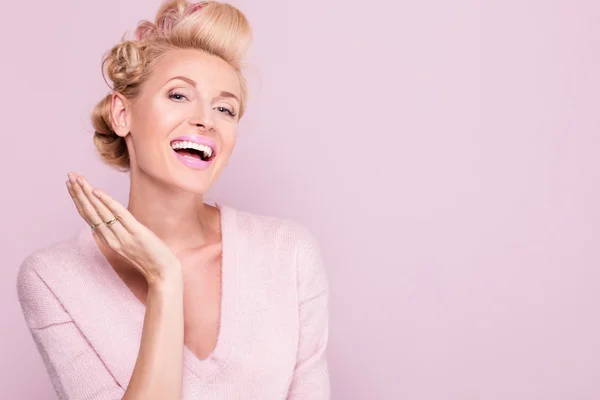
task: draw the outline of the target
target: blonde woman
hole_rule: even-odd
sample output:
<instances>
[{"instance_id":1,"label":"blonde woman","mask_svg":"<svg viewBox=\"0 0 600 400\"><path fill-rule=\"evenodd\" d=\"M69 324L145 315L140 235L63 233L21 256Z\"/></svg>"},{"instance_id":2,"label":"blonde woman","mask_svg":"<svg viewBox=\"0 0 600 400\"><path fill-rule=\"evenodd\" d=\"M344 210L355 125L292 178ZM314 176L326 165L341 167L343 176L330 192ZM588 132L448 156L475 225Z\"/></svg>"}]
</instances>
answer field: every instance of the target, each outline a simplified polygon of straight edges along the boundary
<instances>
[{"instance_id":1,"label":"blonde woman","mask_svg":"<svg viewBox=\"0 0 600 400\"><path fill-rule=\"evenodd\" d=\"M68 240L50 246L27 257L19 271L17 286L24 316L60 399L180 399L221 400L330 399L326 352L328 333L328 285L316 240L303 226L292 222L248 213L223 205L212 206L204 202L203 195L221 174L234 148L238 123L245 111L247 92L241 64L252 37L246 17L235 7L223 3L171 1L161 6L153 23L144 20L137 26L135 39L117 44L104 58L104 68L114 90L98 103L92 117L97 148L105 163L129 172L131 184L127 208L74 172L65 183L79 213L91 229L82 230Z\"/></svg>"}]
</instances>

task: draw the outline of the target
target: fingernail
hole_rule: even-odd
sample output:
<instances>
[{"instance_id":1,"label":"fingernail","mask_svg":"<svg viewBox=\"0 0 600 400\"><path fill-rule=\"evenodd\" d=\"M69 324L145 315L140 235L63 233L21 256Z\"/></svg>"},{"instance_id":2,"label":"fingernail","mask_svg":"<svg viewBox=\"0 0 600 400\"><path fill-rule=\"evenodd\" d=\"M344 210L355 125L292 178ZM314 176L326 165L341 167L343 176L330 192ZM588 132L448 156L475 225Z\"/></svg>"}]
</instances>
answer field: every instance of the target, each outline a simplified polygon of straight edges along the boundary
<instances>
[{"instance_id":1,"label":"fingernail","mask_svg":"<svg viewBox=\"0 0 600 400\"><path fill-rule=\"evenodd\" d=\"M82 177L78 177L77 180L77 182L81 185L85 184L84 183L83 179Z\"/></svg>"},{"instance_id":2,"label":"fingernail","mask_svg":"<svg viewBox=\"0 0 600 400\"><path fill-rule=\"evenodd\" d=\"M65 182L68 189L72 189L72 186L70 181L67 181Z\"/></svg>"},{"instance_id":3,"label":"fingernail","mask_svg":"<svg viewBox=\"0 0 600 400\"><path fill-rule=\"evenodd\" d=\"M71 183L75 183L75 178L73 173L69 173L68 176L68 177Z\"/></svg>"},{"instance_id":4,"label":"fingernail","mask_svg":"<svg viewBox=\"0 0 600 400\"><path fill-rule=\"evenodd\" d=\"M101 196L101 194L99 190L97 189L93 189L92 193L97 197L100 198Z\"/></svg>"}]
</instances>

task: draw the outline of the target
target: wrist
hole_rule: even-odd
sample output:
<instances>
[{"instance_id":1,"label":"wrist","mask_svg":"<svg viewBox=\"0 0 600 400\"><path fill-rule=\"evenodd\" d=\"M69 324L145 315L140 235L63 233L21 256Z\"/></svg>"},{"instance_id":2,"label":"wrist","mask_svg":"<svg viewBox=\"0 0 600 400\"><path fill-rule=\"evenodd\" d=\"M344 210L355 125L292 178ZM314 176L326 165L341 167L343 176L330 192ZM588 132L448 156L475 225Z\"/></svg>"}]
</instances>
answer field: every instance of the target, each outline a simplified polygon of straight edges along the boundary
<instances>
[{"instance_id":1,"label":"wrist","mask_svg":"<svg viewBox=\"0 0 600 400\"><path fill-rule=\"evenodd\" d=\"M179 262L178 262L165 267L158 269L158 272L147 278L149 289L152 289L162 291L171 287L183 284L183 276L181 266Z\"/></svg>"}]
</instances>

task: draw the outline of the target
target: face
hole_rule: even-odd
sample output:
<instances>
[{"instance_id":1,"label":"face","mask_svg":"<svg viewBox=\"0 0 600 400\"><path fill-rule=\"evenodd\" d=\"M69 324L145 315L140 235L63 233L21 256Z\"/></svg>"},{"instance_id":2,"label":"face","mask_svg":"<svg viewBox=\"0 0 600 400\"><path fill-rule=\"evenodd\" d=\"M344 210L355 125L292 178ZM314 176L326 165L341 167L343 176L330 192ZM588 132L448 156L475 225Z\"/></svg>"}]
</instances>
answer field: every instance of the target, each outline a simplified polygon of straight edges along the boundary
<instances>
[{"instance_id":1,"label":"face","mask_svg":"<svg viewBox=\"0 0 600 400\"><path fill-rule=\"evenodd\" d=\"M206 192L218 177L226 165L235 145L241 94L239 79L234 69L221 59L198 50L171 50L157 63L148 80L144 84L140 94L134 101L129 101L116 94L113 100L113 118L119 134L125 136L131 161L132 174L138 172L167 184L176 186L187 191L200 194Z\"/></svg>"}]
</instances>

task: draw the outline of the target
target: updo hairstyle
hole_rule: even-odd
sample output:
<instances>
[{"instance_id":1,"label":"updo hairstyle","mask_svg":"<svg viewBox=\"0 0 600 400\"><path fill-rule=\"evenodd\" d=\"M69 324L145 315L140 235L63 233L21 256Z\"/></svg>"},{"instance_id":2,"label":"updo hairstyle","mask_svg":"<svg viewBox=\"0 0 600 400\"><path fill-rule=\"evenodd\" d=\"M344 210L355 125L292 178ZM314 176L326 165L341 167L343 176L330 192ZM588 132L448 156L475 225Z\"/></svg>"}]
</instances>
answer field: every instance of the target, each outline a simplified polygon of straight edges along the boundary
<instances>
[{"instance_id":1,"label":"updo hairstyle","mask_svg":"<svg viewBox=\"0 0 600 400\"><path fill-rule=\"evenodd\" d=\"M125 98L133 100L139 95L143 84L149 77L155 64L172 49L197 49L221 58L235 70L239 78L241 90L239 117L243 116L247 95L247 83L241 71L243 58L251 43L251 32L249 24L243 13L231 5L214 1L191 3L184 0L171 0L163 4L158 11L154 22L144 20L138 23L134 40L123 40L103 56L102 65L103 76L112 90L121 93ZM91 118L94 130L94 143L99 154L105 163L120 170L127 171L131 165L125 139L117 135L112 126L111 115L112 91L94 107Z\"/></svg>"}]
</instances>

